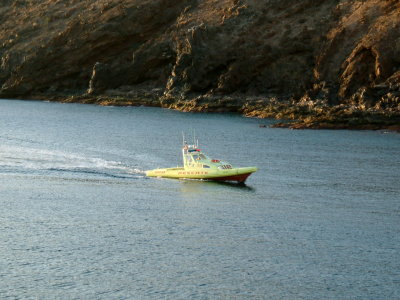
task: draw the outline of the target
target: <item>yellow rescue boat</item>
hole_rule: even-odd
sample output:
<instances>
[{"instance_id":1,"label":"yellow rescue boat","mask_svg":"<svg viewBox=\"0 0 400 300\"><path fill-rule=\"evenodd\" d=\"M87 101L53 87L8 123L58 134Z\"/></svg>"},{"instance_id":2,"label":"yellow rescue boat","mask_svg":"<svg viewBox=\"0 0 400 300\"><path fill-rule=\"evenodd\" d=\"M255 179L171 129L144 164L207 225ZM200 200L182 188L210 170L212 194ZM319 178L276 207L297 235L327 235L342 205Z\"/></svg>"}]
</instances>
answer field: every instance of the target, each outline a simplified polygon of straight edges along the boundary
<instances>
[{"instance_id":1,"label":"yellow rescue boat","mask_svg":"<svg viewBox=\"0 0 400 300\"><path fill-rule=\"evenodd\" d=\"M183 167L155 169L146 171L146 176L153 177L184 179L211 180L216 181L236 181L243 184L250 175L259 169L255 167L250 167L234 168L230 163L214 159L211 159L200 150L197 143L193 145L188 145L185 141L182 150L184 166Z\"/></svg>"}]
</instances>

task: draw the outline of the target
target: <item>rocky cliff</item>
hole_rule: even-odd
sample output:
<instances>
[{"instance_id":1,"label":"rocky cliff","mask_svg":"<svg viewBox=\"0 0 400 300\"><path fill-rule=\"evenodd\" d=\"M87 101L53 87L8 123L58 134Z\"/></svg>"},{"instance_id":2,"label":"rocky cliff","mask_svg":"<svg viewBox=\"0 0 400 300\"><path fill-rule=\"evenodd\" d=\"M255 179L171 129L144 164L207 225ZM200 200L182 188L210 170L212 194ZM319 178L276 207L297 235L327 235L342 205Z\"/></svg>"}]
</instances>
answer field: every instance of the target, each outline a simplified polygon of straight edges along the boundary
<instances>
[{"instance_id":1,"label":"rocky cliff","mask_svg":"<svg viewBox=\"0 0 400 300\"><path fill-rule=\"evenodd\" d=\"M327 122L345 114L344 123L365 116L369 118L377 114L391 125L398 124L400 109L400 2L395 0L150 0L4 0L0 4L0 58L0 96L4 98L37 98L119 105L151 105L198 111L237 111L253 116L301 119L311 127L316 116Z\"/></svg>"}]
</instances>

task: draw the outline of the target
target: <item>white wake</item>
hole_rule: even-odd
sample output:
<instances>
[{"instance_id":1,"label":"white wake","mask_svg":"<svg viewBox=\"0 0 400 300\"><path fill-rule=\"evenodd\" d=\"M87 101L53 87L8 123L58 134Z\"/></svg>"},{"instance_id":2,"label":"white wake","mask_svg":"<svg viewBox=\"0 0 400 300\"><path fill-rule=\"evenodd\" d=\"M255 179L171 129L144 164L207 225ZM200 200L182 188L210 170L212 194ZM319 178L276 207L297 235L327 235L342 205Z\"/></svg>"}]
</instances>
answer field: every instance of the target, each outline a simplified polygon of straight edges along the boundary
<instances>
[{"instance_id":1,"label":"white wake","mask_svg":"<svg viewBox=\"0 0 400 300\"><path fill-rule=\"evenodd\" d=\"M0 145L0 170L19 171L23 170L28 171L62 171L66 172L102 174L107 175L134 175L143 174L143 171L136 167L131 167L117 161L106 160L98 157L89 157L82 155L55 150L51 150L27 147L10 146L6 145Z\"/></svg>"}]
</instances>

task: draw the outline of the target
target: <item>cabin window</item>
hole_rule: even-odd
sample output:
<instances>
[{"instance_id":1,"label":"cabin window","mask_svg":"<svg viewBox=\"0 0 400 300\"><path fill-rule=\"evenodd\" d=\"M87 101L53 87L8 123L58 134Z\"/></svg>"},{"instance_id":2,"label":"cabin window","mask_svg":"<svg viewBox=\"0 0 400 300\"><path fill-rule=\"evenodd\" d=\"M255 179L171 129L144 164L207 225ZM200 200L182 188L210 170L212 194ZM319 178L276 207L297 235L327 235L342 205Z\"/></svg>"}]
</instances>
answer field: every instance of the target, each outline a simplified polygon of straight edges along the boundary
<instances>
[{"instance_id":1,"label":"cabin window","mask_svg":"<svg viewBox=\"0 0 400 300\"><path fill-rule=\"evenodd\" d=\"M207 165L203 165L203 168L209 168L211 167Z\"/></svg>"}]
</instances>

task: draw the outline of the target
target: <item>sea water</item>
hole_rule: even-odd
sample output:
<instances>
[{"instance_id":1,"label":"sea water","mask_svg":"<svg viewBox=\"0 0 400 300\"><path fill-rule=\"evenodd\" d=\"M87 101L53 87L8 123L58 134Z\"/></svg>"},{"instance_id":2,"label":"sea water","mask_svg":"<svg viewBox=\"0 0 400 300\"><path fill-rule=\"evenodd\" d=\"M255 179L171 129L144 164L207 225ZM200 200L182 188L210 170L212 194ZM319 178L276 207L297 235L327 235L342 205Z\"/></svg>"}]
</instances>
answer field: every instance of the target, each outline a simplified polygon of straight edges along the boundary
<instances>
[{"instance_id":1,"label":"sea water","mask_svg":"<svg viewBox=\"0 0 400 300\"><path fill-rule=\"evenodd\" d=\"M260 128L260 124L269 124L273 121L246 118L233 114L194 114L156 108L134 107L108 107L28 101L0 100L0 299L334 299L399 299L400 292L400 134L382 131L296 131L285 129ZM210 182L145 178L144 170L181 165L182 130L190 135L195 130L202 150L212 158L227 160L235 166L257 166L259 171L250 176L245 186Z\"/></svg>"}]
</instances>

